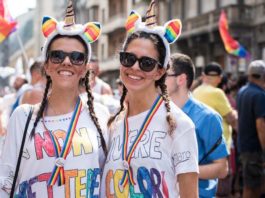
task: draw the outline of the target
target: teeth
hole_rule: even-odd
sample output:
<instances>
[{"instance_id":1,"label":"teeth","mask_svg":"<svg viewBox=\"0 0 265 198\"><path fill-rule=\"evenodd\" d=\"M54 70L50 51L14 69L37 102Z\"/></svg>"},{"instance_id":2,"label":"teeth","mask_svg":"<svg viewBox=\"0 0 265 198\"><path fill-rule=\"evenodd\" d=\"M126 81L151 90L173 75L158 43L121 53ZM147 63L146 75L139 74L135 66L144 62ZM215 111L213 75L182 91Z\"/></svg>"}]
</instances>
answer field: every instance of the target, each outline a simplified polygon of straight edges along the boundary
<instances>
[{"instance_id":1,"label":"teeth","mask_svg":"<svg viewBox=\"0 0 265 198\"><path fill-rule=\"evenodd\" d=\"M135 80L140 80L141 78L141 77L130 75L127 76Z\"/></svg>"},{"instance_id":2,"label":"teeth","mask_svg":"<svg viewBox=\"0 0 265 198\"><path fill-rule=\"evenodd\" d=\"M60 75L69 76L73 75L73 73L69 71L59 71L59 73Z\"/></svg>"}]
</instances>

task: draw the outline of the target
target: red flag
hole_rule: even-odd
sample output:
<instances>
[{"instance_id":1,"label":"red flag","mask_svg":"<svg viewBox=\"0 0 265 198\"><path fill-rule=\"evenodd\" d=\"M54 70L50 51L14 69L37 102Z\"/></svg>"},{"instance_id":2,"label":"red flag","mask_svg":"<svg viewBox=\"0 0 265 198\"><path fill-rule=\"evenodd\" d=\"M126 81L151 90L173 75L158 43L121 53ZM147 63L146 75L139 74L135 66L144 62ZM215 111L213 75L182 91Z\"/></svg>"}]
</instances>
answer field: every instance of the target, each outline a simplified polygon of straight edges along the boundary
<instances>
[{"instance_id":1,"label":"red flag","mask_svg":"<svg viewBox=\"0 0 265 198\"><path fill-rule=\"evenodd\" d=\"M0 0L0 16L3 17L5 16L4 7L4 0Z\"/></svg>"},{"instance_id":2,"label":"red flag","mask_svg":"<svg viewBox=\"0 0 265 198\"><path fill-rule=\"evenodd\" d=\"M0 0L0 43L9 36L9 34L16 30L16 24L17 24L12 18L6 5L4 0Z\"/></svg>"},{"instance_id":3,"label":"red flag","mask_svg":"<svg viewBox=\"0 0 265 198\"><path fill-rule=\"evenodd\" d=\"M5 39L8 37L8 36L12 31L15 27L16 26L16 22L12 21L13 22L9 22L2 17L0 15L0 43Z\"/></svg>"}]
</instances>

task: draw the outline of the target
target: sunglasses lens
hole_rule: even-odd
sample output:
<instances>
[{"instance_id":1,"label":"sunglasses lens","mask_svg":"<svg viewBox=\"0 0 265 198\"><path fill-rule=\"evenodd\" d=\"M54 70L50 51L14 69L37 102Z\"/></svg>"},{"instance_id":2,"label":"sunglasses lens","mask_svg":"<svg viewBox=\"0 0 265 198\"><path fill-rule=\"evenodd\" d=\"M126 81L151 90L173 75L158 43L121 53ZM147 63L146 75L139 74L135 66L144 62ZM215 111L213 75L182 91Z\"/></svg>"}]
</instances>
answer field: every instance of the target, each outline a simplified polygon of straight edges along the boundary
<instances>
[{"instance_id":1,"label":"sunglasses lens","mask_svg":"<svg viewBox=\"0 0 265 198\"><path fill-rule=\"evenodd\" d=\"M65 57L65 53L62 51L58 51L54 50L56 51L51 51L49 55L50 57L51 62L55 64L57 64L62 63Z\"/></svg>"},{"instance_id":2,"label":"sunglasses lens","mask_svg":"<svg viewBox=\"0 0 265 198\"><path fill-rule=\"evenodd\" d=\"M133 54L125 52L120 52L120 62L123 66L128 67L130 67L134 65L137 60L136 56Z\"/></svg>"},{"instance_id":3,"label":"sunglasses lens","mask_svg":"<svg viewBox=\"0 0 265 198\"><path fill-rule=\"evenodd\" d=\"M69 57L72 64L77 65L81 65L85 62L86 58L86 55L84 53L78 52L73 51L75 52L67 53L59 50L49 51L49 57L52 63L57 64L59 64L63 62L66 56L68 56Z\"/></svg>"},{"instance_id":4,"label":"sunglasses lens","mask_svg":"<svg viewBox=\"0 0 265 198\"><path fill-rule=\"evenodd\" d=\"M70 60L72 63L73 64L78 65L82 65L85 61L85 54L80 52L72 52L70 55Z\"/></svg>"},{"instance_id":5,"label":"sunglasses lens","mask_svg":"<svg viewBox=\"0 0 265 198\"><path fill-rule=\"evenodd\" d=\"M151 58L147 57L142 57L139 62L140 62L140 65L139 65L142 70L146 72L148 72L152 71L155 67L157 63L157 61Z\"/></svg>"}]
</instances>

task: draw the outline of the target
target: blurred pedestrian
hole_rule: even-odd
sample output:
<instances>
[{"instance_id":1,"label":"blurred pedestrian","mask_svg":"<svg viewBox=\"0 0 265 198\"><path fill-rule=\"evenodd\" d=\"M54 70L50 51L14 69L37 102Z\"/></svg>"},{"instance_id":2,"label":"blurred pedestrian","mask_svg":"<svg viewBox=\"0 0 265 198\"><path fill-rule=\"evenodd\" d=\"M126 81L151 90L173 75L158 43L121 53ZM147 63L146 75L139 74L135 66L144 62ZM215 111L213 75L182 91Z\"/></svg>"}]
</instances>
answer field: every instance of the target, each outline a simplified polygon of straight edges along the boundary
<instances>
[{"instance_id":1,"label":"blurred pedestrian","mask_svg":"<svg viewBox=\"0 0 265 198\"><path fill-rule=\"evenodd\" d=\"M119 79L121 78L117 78L115 82L117 87L115 95L114 95L116 99L120 100L121 96L122 96L123 88L123 84L121 80Z\"/></svg>"},{"instance_id":2,"label":"blurred pedestrian","mask_svg":"<svg viewBox=\"0 0 265 198\"><path fill-rule=\"evenodd\" d=\"M79 95L79 82L82 77L88 82L88 76L86 65L90 58L91 54L91 50L90 43L96 40L100 33L101 27L99 23L95 22L86 23L85 25L75 24L74 17L73 4L70 0L67 9L66 17L64 22L58 22L54 19L50 17L44 17L42 29L46 40L43 49L43 54L45 57L44 67L47 80L43 99L41 103L33 106L27 105L20 105L14 112L11 117L8 128L7 136L0 164L0 198L13 197L89 197L98 196L101 169L103 165L107 151L104 138L108 113L98 106L94 106L93 99L90 88L87 82L86 88L88 100L86 104L81 101ZM20 152L22 142L23 130L31 108L35 109L26 131L26 137L23 152ZM14 177L18 159L21 159L18 175ZM15 186L14 196L10 194L11 187L13 182ZM89 34L93 31L93 35ZM14 178L18 181L14 182Z\"/></svg>"},{"instance_id":3,"label":"blurred pedestrian","mask_svg":"<svg viewBox=\"0 0 265 198\"><path fill-rule=\"evenodd\" d=\"M203 83L192 92L195 98L214 109L216 111L222 116L223 134L225 138L227 149L230 155L230 153L232 142L232 128L237 129L237 113L231 106L228 99L225 94L223 90L217 87L221 80L223 72L222 67L217 62L213 62L206 65L203 70L202 79ZM230 195L231 189L231 183L230 172L225 179L220 179L218 183L218 187L217 196L220 197L225 197ZM229 170L230 168L230 160L229 162Z\"/></svg>"},{"instance_id":4,"label":"blurred pedestrian","mask_svg":"<svg viewBox=\"0 0 265 198\"><path fill-rule=\"evenodd\" d=\"M90 77L91 77L90 81L90 85L92 89L92 92L95 93L102 95L112 95L113 93L111 88L109 84L108 84L98 77L98 76L100 73L99 65L99 61L98 61L97 57L93 56L88 64L88 68L90 72Z\"/></svg>"},{"instance_id":5,"label":"blurred pedestrian","mask_svg":"<svg viewBox=\"0 0 265 198\"><path fill-rule=\"evenodd\" d=\"M228 171L228 164L226 158L228 154L225 144L225 141L222 135L222 119L219 114L194 98L190 91L195 74L195 68L193 62L187 55L176 53L171 55L170 67L167 73L166 83L168 88L169 95L174 103L179 107L191 118L195 125L199 154L199 197L215 197L217 188L218 178L225 178Z\"/></svg>"},{"instance_id":6,"label":"blurred pedestrian","mask_svg":"<svg viewBox=\"0 0 265 198\"><path fill-rule=\"evenodd\" d=\"M179 20L172 20L164 26L156 26L154 9L156 3L152 1L148 11L145 24L141 21L141 17L137 12L132 11L126 23L127 30L131 33L124 42L123 48L120 54L120 78L124 85L123 93L120 101L121 107L119 111L109 121L110 131L110 147L103 173L102 180L101 197L187 197L198 197L198 182L197 145L193 123L175 104L169 101L165 83L166 71L168 64L170 53L169 43L176 41L181 29L181 24ZM165 35L165 30L173 26L171 35ZM152 30L150 24L154 26Z\"/></svg>"},{"instance_id":7,"label":"blurred pedestrian","mask_svg":"<svg viewBox=\"0 0 265 198\"><path fill-rule=\"evenodd\" d=\"M264 177L265 144L265 62L262 60L256 60L251 62L248 69L248 77L249 83L241 88L237 96L237 103L239 119L238 122L238 147L240 154L240 159L242 164L243 180L243 198L247 198L260 197L261 193L261 187L264 183L263 177Z\"/></svg>"},{"instance_id":8,"label":"blurred pedestrian","mask_svg":"<svg viewBox=\"0 0 265 198\"><path fill-rule=\"evenodd\" d=\"M36 104L40 102L41 102L45 87L46 81L43 68L43 62L41 61L36 60L31 66L30 68L31 82L30 81L31 88L30 88L24 92L21 96L21 99L19 105L22 104Z\"/></svg>"}]
</instances>

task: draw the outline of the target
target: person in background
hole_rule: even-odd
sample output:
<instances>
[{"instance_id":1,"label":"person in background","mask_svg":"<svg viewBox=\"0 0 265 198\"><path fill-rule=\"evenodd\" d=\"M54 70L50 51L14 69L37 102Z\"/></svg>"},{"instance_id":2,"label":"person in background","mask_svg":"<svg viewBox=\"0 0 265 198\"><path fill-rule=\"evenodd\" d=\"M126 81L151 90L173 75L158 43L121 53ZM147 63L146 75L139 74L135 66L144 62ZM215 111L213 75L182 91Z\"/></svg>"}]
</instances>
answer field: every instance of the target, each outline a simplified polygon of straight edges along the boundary
<instances>
[{"instance_id":1,"label":"person in background","mask_svg":"<svg viewBox=\"0 0 265 198\"><path fill-rule=\"evenodd\" d=\"M88 64L88 68L90 72L90 77L91 77L90 81L90 85L92 89L92 92L95 93L102 95L112 95L113 93L111 88L109 84L108 84L98 77L98 76L100 73L99 67L99 63L98 59L94 56L93 56Z\"/></svg>"},{"instance_id":2,"label":"person in background","mask_svg":"<svg viewBox=\"0 0 265 198\"><path fill-rule=\"evenodd\" d=\"M195 68L193 62L187 55L176 53L171 55L170 67L167 73L166 83L168 88L169 95L174 103L179 107L191 118L195 125L199 154L199 197L203 198L204 197L210 198L215 196L217 188L218 178L225 178L228 172L228 164L226 158L228 154L225 144L225 141L222 135L222 119L219 114L194 98L190 91L195 74Z\"/></svg>"},{"instance_id":3,"label":"person in background","mask_svg":"<svg viewBox=\"0 0 265 198\"><path fill-rule=\"evenodd\" d=\"M123 87L122 80L121 82L120 78L117 78L115 82L117 87L118 88L114 91L116 91L114 95L115 99L120 100L120 99L122 95Z\"/></svg>"},{"instance_id":4,"label":"person in background","mask_svg":"<svg viewBox=\"0 0 265 198\"><path fill-rule=\"evenodd\" d=\"M261 194L261 188L264 183L264 173L265 151L265 62L262 60L256 60L249 63L248 74L248 83L239 90L237 97L237 105L239 118L238 121L238 147L240 155L240 160L242 164L243 180L243 198L252 198L256 197L259 198Z\"/></svg>"},{"instance_id":5,"label":"person in background","mask_svg":"<svg viewBox=\"0 0 265 198\"><path fill-rule=\"evenodd\" d=\"M89 78L86 66L91 56L91 48L90 43L94 42L100 35L101 27L99 23L95 22L89 22L84 25L80 24L75 24L74 15L73 2L69 0L65 20L60 23L50 17L44 17L42 29L46 40L43 47L44 67L45 73L47 80L43 98L41 103L32 106L27 104L21 105L13 112L9 122L6 139L0 163L0 197L5 198L10 197L10 191L12 186L22 139L24 127L31 108L35 109L29 123L20 168L15 186L14 197L36 197L40 198L55 197L95 197L99 196L100 179L101 172L107 152L107 142L108 135L106 131L107 121L110 115L99 106L93 103L93 99L89 84ZM84 77L86 82L87 101L83 102L79 96L79 81Z\"/></svg>"},{"instance_id":6,"label":"person in background","mask_svg":"<svg viewBox=\"0 0 265 198\"><path fill-rule=\"evenodd\" d=\"M237 113L231 106L228 99L225 94L223 90L217 87L221 80L223 72L222 67L217 62L212 62L205 66L203 70L202 79L203 83L199 86L193 91L193 95L196 99L209 106L219 113L222 116L223 134L225 138L227 149L230 155L230 153L232 142L232 128L237 130ZM230 159L229 161L229 173L227 177L219 180L218 184L217 197L225 197L230 195L231 189L230 166Z\"/></svg>"},{"instance_id":7,"label":"person in background","mask_svg":"<svg viewBox=\"0 0 265 198\"><path fill-rule=\"evenodd\" d=\"M198 197L198 163L197 158L198 152L195 132L193 123L174 103L169 101L165 83L166 71L170 56L170 52L169 43L176 41L181 29L181 22L178 20L170 20L164 27L160 26L156 26L154 8L155 10L155 1L153 0L148 10L145 23L141 22L141 16L133 10L127 20L126 26L129 34L124 43L122 51L120 53L120 77L124 86L120 102L121 107L117 113L109 119L110 139L110 146L108 155L102 177L101 197L167 197L174 198L178 197L193 198ZM171 35L164 35L165 30L174 27Z\"/></svg>"},{"instance_id":8,"label":"person in background","mask_svg":"<svg viewBox=\"0 0 265 198\"><path fill-rule=\"evenodd\" d=\"M43 62L41 61L36 61L31 65L30 69L31 79L31 89L26 90L22 95L21 97L20 104L36 104L40 102L41 102L44 91L46 80L43 69Z\"/></svg>"}]
</instances>

